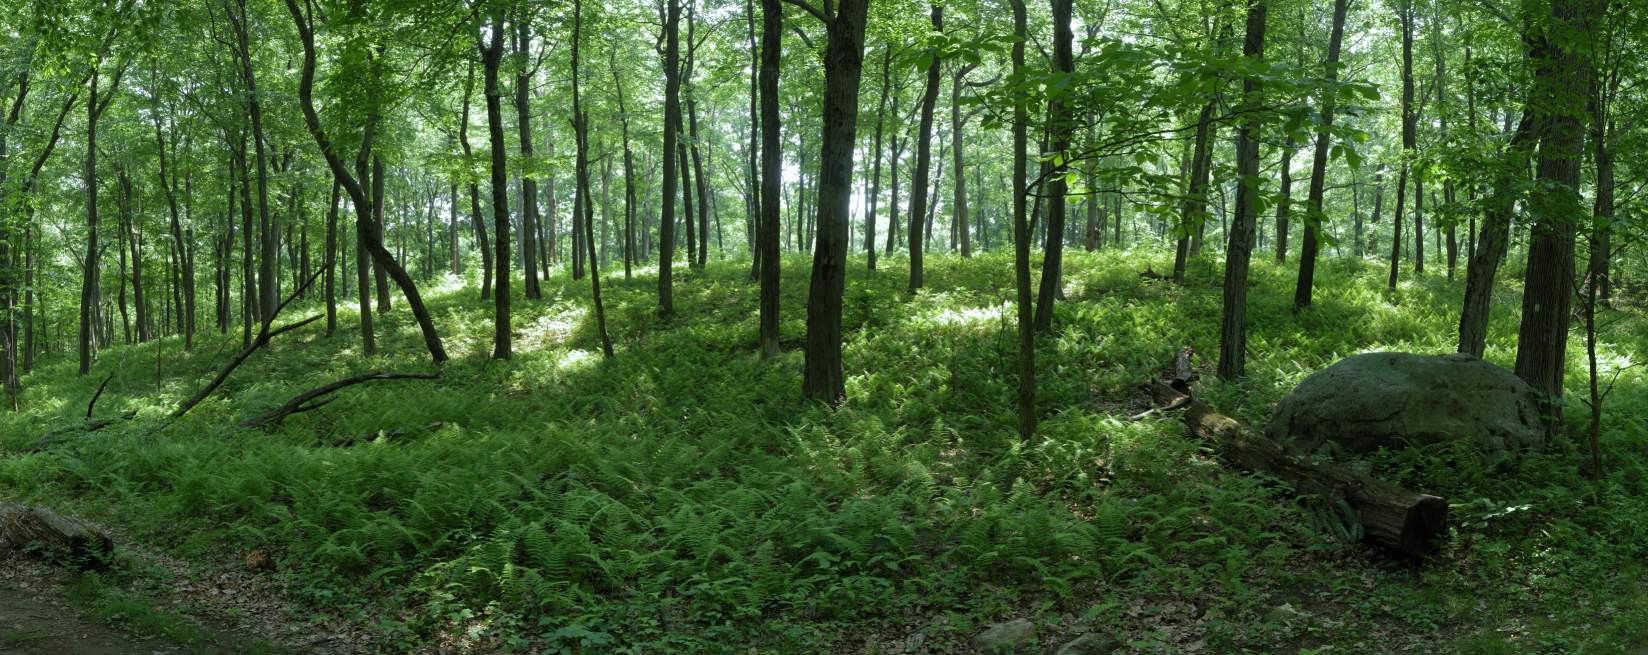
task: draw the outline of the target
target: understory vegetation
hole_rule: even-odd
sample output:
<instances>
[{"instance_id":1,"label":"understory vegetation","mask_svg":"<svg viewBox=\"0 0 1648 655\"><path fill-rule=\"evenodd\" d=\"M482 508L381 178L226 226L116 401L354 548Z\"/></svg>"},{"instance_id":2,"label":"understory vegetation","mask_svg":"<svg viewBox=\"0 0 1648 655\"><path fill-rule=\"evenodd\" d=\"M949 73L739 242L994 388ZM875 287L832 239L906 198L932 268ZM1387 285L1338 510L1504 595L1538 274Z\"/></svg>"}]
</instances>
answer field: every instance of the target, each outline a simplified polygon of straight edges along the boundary
<instances>
[{"instance_id":1,"label":"understory vegetation","mask_svg":"<svg viewBox=\"0 0 1648 655\"><path fill-rule=\"evenodd\" d=\"M398 650L742 653L901 652L917 632L930 652L952 650L989 622L1024 616L1040 621L1048 653L1060 634L1099 631L1122 637L1128 652L1302 652L1627 653L1648 646L1648 453L1644 453L1648 395L1640 368L1619 373L1601 439L1605 474L1583 476L1585 407L1569 407L1568 436L1513 463L1494 463L1457 447L1378 454L1369 464L1376 475L1450 499L1453 533L1422 567L1333 536L1334 512L1212 459L1171 414L1129 420L1143 409L1137 385L1161 372L1181 346L1217 352L1221 278L1211 263L1194 261L1182 286L1137 274L1171 268L1172 252L1142 250L1068 253L1054 330L1037 341L1039 435L1026 443L1016 433L1011 253L929 259L927 289L908 295L900 260L850 268L843 308L847 400L835 409L791 394L801 371L805 262L785 260L781 357L764 361L755 354L757 308L747 263L719 262L679 275L673 319L658 319L651 271L602 285L616 358L603 359L584 283L550 277L543 302L517 304L515 359L489 361L491 304L478 301L477 281L448 276L425 296L453 355L437 380L388 381L342 391L335 401L264 430L236 427L299 392L352 373L429 368L412 316L400 305L379 322L379 353L365 358L346 330L328 338L315 325L282 335L233 374L216 395L176 422L165 417L239 349L238 335L200 335L191 352L175 337L102 351L96 375L78 376L72 357L45 362L25 379L24 412L0 414L0 496L54 503L190 560L223 563L262 548L303 605L372 622ZM1291 312L1292 270L1255 261L1246 379L1200 383L1207 402L1253 425L1307 373L1364 350L1451 353L1460 285L1435 276L1407 280L1389 293L1378 261L1326 260L1315 306ZM1598 356L1607 375L1648 349L1648 329L1638 315L1605 310ZM1514 354L1520 292L1512 284L1494 305L1486 359L1505 365ZM79 422L105 374L114 374L94 413L137 418L35 447L44 433ZM1583 340L1570 340L1570 385L1583 382ZM314 312L314 301L287 310L294 319ZM1630 313L1629 289L1615 303Z\"/></svg>"}]
</instances>

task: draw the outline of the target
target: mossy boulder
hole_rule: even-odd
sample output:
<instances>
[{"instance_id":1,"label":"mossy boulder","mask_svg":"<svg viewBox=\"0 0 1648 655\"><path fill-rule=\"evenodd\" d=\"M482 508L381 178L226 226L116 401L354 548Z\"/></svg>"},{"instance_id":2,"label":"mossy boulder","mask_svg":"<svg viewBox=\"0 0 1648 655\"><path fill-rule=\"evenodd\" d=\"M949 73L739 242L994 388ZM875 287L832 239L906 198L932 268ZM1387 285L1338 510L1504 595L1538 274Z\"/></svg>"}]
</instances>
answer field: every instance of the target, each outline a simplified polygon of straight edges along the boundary
<instances>
[{"instance_id":1,"label":"mossy boulder","mask_svg":"<svg viewBox=\"0 0 1648 655\"><path fill-rule=\"evenodd\" d=\"M1360 455L1382 448L1395 449L1464 440L1495 459L1514 451L1538 447L1544 442L1538 393L1510 371L1466 354L1422 355L1395 352L1363 353L1340 361L1307 377L1278 404L1265 432L1272 439L1308 453Z\"/></svg>"}]
</instances>

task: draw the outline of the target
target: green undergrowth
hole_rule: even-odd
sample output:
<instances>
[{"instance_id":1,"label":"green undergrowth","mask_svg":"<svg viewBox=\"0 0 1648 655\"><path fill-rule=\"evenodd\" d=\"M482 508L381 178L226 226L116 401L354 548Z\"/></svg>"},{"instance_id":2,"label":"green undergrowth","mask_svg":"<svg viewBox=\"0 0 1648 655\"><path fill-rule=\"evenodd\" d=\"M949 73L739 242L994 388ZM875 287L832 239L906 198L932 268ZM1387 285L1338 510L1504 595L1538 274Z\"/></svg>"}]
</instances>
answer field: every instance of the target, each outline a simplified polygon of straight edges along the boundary
<instances>
[{"instance_id":1,"label":"green undergrowth","mask_svg":"<svg viewBox=\"0 0 1648 655\"><path fill-rule=\"evenodd\" d=\"M786 259L782 356L767 362L755 357L757 297L745 263L712 263L707 271L677 273L675 318L657 318L655 277L603 280L617 359L602 361L587 306L588 285L556 274L540 302L515 298L516 358L490 362L492 312L473 286L451 277L425 289L452 358L437 381L389 381L342 391L335 401L265 432L235 426L301 391L356 372L431 369L404 304L379 321L380 354L362 358L353 310L343 309L338 335L323 337L319 324L280 337L185 419L166 423L165 413L206 381L240 344L238 335L204 337L187 353L178 339L108 350L85 378L67 361L50 361L25 379L24 412L0 416L0 494L73 507L187 558L217 562L257 547L271 551L301 604L374 622L398 648L559 652L876 652L877 639L924 630L931 644L961 643L984 622L1019 616L1122 636L1138 652L1181 652L1189 638L1216 652L1379 652L1409 637L1462 652L1623 652L1648 645L1643 560L1648 544L1647 388L1638 369L1620 375L1603 438L1609 473L1593 482L1580 474L1581 447L1566 439L1514 466L1493 468L1468 451L1403 452L1375 457L1374 472L1451 499L1455 530L1437 558L1420 570L1330 535L1316 510L1270 483L1212 461L1170 416L1137 421L1137 384L1160 372L1181 345L1216 354L1220 299L1218 268L1200 263L1182 287L1139 277L1147 265L1167 269L1169 253L1071 253L1054 331L1038 341L1040 440L1023 444L1015 432L1010 258L933 259L922 294L908 296L900 259L872 274L854 261L844 300L848 402L833 410L799 400L806 265ZM1323 263L1315 308L1291 313L1292 271L1257 262L1250 297L1249 378L1233 385L1204 381L1206 398L1228 413L1255 424L1302 377L1344 356L1371 350L1451 352L1461 285L1434 274L1387 294L1378 265L1338 259ZM79 422L99 381L114 373L96 414L138 418L29 452L43 432ZM1639 318L1625 315L1603 335L1604 371L1640 356L1648 340ZM1516 295L1506 290L1496 306L1488 359L1507 365L1514 356ZM1571 341L1571 389L1580 393L1583 341ZM1309 609L1300 620L1276 618L1282 605ZM1583 407L1570 407L1572 433L1582 434ZM289 315L320 311L311 301Z\"/></svg>"}]
</instances>

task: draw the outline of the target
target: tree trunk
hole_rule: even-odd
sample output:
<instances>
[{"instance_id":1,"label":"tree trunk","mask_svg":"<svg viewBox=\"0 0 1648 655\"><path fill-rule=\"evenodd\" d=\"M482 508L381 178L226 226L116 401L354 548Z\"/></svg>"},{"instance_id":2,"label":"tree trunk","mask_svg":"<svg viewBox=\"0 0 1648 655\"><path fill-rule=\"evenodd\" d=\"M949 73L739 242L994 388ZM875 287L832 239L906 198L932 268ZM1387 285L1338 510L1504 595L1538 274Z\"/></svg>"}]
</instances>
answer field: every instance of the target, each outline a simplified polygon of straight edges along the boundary
<instances>
[{"instance_id":1,"label":"tree trunk","mask_svg":"<svg viewBox=\"0 0 1648 655\"><path fill-rule=\"evenodd\" d=\"M590 194L588 115L582 110L580 62L582 0L574 0L573 36L571 55L572 90L572 104L577 151L576 157L577 192L579 197L587 199L583 204L583 219L586 234L593 236L593 203ZM599 264L595 243L589 239L587 249L593 303L598 335L604 356L609 359L615 355L607 330L600 284Z\"/></svg>"},{"instance_id":2,"label":"tree trunk","mask_svg":"<svg viewBox=\"0 0 1648 655\"><path fill-rule=\"evenodd\" d=\"M673 316L673 278L675 199L677 178L676 157L680 108L679 53L679 31L680 9L679 0L665 0L667 7L664 25L664 65L665 87L662 147L661 205L659 226L658 311L660 317L667 318Z\"/></svg>"},{"instance_id":3,"label":"tree trunk","mask_svg":"<svg viewBox=\"0 0 1648 655\"><path fill-rule=\"evenodd\" d=\"M1259 120L1252 118L1244 119L1238 133L1237 150L1237 174L1238 182L1234 222L1230 225L1225 274L1221 347L1218 374L1222 379L1231 380L1245 375L1245 352L1247 324L1245 303L1248 289L1248 274L1253 245L1258 201L1256 183L1259 166ZM1264 43L1268 0L1248 0L1243 56L1250 61L1263 61ZM1252 108L1261 104L1261 81L1255 77L1247 77L1243 83L1242 106Z\"/></svg>"},{"instance_id":4,"label":"tree trunk","mask_svg":"<svg viewBox=\"0 0 1648 655\"><path fill-rule=\"evenodd\" d=\"M141 343L149 341L152 336L152 318L149 313L144 294L142 270L142 231L135 223L133 214L134 192L132 183L124 168L120 168L117 177L117 181L120 191L119 203L120 213L120 225L130 250L131 278L135 316L137 342Z\"/></svg>"},{"instance_id":5,"label":"tree trunk","mask_svg":"<svg viewBox=\"0 0 1648 655\"><path fill-rule=\"evenodd\" d=\"M1188 259L1199 244L1199 234L1206 222L1207 194L1210 181L1212 157L1212 143L1215 139L1216 126L1210 123L1213 113L1217 109L1218 95L1214 94L1203 106L1198 115L1192 163L1192 170L1178 235L1173 274L1173 280L1177 283L1183 283Z\"/></svg>"},{"instance_id":6,"label":"tree trunk","mask_svg":"<svg viewBox=\"0 0 1648 655\"><path fill-rule=\"evenodd\" d=\"M620 72L617 63L616 46L609 53L609 65L613 79L621 128L623 153L623 167L625 191L624 220L624 276L626 280L632 279L632 268L635 258L634 217L636 213L636 190L635 179L636 173L633 163L633 154L630 141L629 120Z\"/></svg>"},{"instance_id":7,"label":"tree trunk","mask_svg":"<svg viewBox=\"0 0 1648 655\"><path fill-rule=\"evenodd\" d=\"M1585 129L1585 104L1593 71L1585 49L1601 8L1599 0L1584 0L1572 3L1553 3L1551 19L1543 34L1529 36L1535 43L1535 93L1545 101L1534 104L1537 125L1541 125L1535 188L1529 201L1534 221L1524 282L1524 293L1515 372L1548 399L1546 425L1552 432L1560 427L1566 349L1574 290L1575 216L1584 215L1579 203Z\"/></svg>"},{"instance_id":8,"label":"tree trunk","mask_svg":"<svg viewBox=\"0 0 1648 655\"><path fill-rule=\"evenodd\" d=\"M891 86L891 65L893 50L890 44L885 47L883 54L880 97L878 103L872 149L873 165L865 222L865 247L867 259L867 268L872 271L876 270L877 255L876 242L876 225L879 203L883 154L883 135L885 124L885 114L889 96L895 93ZM896 221L896 206L894 209Z\"/></svg>"},{"instance_id":9,"label":"tree trunk","mask_svg":"<svg viewBox=\"0 0 1648 655\"><path fill-rule=\"evenodd\" d=\"M697 218L698 224L697 235L696 264L701 270L707 263L707 247L709 238L710 190L701 151L698 125L696 88L692 83L696 46L690 44L686 72L688 91L686 103L689 133L689 149L697 193ZM689 41L693 40L696 24L695 12L689 7ZM687 220L692 220L690 213Z\"/></svg>"},{"instance_id":10,"label":"tree trunk","mask_svg":"<svg viewBox=\"0 0 1648 655\"><path fill-rule=\"evenodd\" d=\"M825 54L825 88L819 168L817 230L807 308L803 395L809 399L836 405L845 400L841 328L846 259L850 253L849 229L855 133L857 120L859 89L869 0L838 0L835 14L826 20L828 36ZM939 21L939 9L934 8L934 21ZM929 89L929 104L936 89ZM929 76L937 76L935 67ZM930 105L927 120L930 125Z\"/></svg>"},{"instance_id":11,"label":"tree trunk","mask_svg":"<svg viewBox=\"0 0 1648 655\"><path fill-rule=\"evenodd\" d=\"M160 183L168 202L171 234L180 256L189 241L185 240L181 225L179 208L176 196L176 175L175 170L168 175L168 160L167 145L163 132L158 107L153 118L157 143L157 155ZM181 312L179 322L185 337L185 350L192 349L194 330L194 273L192 263L188 258L179 256L179 271L182 295L187 298L186 306L179 302Z\"/></svg>"},{"instance_id":12,"label":"tree trunk","mask_svg":"<svg viewBox=\"0 0 1648 655\"><path fill-rule=\"evenodd\" d=\"M917 136L917 159L911 186L911 203L909 213L908 241L909 245L909 279L908 290L913 294L923 286L923 251L926 239L925 220L929 198L929 176L931 164L932 132L935 105L940 83L940 59L938 51L934 49L929 54L930 58L926 73L926 86L921 100L920 121ZM933 32L943 33L943 5L932 4L930 14Z\"/></svg>"},{"instance_id":13,"label":"tree trunk","mask_svg":"<svg viewBox=\"0 0 1648 655\"><path fill-rule=\"evenodd\" d=\"M467 184L476 248L481 253L482 261L481 288L481 300L490 300L492 296L493 265L492 260L493 252L489 246L487 232L481 209L477 183L471 177ZM467 169L472 157L472 151L468 136L470 102L474 78L474 64L471 59L467 67L462 114L459 124L459 139Z\"/></svg>"},{"instance_id":14,"label":"tree trunk","mask_svg":"<svg viewBox=\"0 0 1648 655\"><path fill-rule=\"evenodd\" d=\"M1618 92L1620 76L1616 70L1598 71L1602 79L1594 80L1590 111L1590 140L1594 165L1594 183L1593 224L1588 233L1590 254L1587 264L1587 279L1594 305L1609 306L1611 298L1610 267L1609 262L1614 255L1612 241L1613 225L1616 213L1615 150L1615 125L1611 110L1614 98Z\"/></svg>"},{"instance_id":15,"label":"tree trunk","mask_svg":"<svg viewBox=\"0 0 1648 655\"><path fill-rule=\"evenodd\" d=\"M510 249L507 169L503 130L499 73L502 53L502 34L505 26L501 1L491 0L490 41L480 47L483 65L490 149L490 175L495 246L494 261L494 344L493 359L508 359L512 357L512 340L510 302Z\"/></svg>"},{"instance_id":16,"label":"tree trunk","mask_svg":"<svg viewBox=\"0 0 1648 655\"><path fill-rule=\"evenodd\" d=\"M1279 169L1280 183L1275 216L1275 254L1277 263L1286 263L1290 227L1290 219L1292 182L1291 165L1298 146L1290 135L1284 143Z\"/></svg>"},{"instance_id":17,"label":"tree trunk","mask_svg":"<svg viewBox=\"0 0 1648 655\"><path fill-rule=\"evenodd\" d=\"M98 227L97 134L98 118L118 90L122 67L110 86L109 99L99 100L100 61L93 63L93 69L88 81L89 87L86 130L87 137L83 176L87 225L86 250L82 263L82 280L78 347L79 361L79 376L88 373L93 355L93 329L96 311L95 306L98 299L99 267Z\"/></svg>"},{"instance_id":18,"label":"tree trunk","mask_svg":"<svg viewBox=\"0 0 1648 655\"><path fill-rule=\"evenodd\" d=\"M339 213L340 193L341 185L334 179L329 198L324 261L322 263L324 270L323 284L326 303L326 327L325 334L329 337L335 332L337 324L336 263L338 249L337 228Z\"/></svg>"},{"instance_id":19,"label":"tree trunk","mask_svg":"<svg viewBox=\"0 0 1648 655\"><path fill-rule=\"evenodd\" d=\"M384 215L386 200L386 183L384 165L377 153L373 151L371 162L371 210L364 243L370 256L376 293L376 310L379 315L385 315L391 310L392 302L388 281L388 272L381 264L373 252L372 244L373 226L380 228L384 223Z\"/></svg>"},{"instance_id":20,"label":"tree trunk","mask_svg":"<svg viewBox=\"0 0 1648 655\"><path fill-rule=\"evenodd\" d=\"M760 266L759 323L759 349L762 359L773 357L779 353L780 245L782 162L778 91L779 76L781 68L782 8L780 0L762 0L762 29L759 77L760 125L761 131L760 224L757 231Z\"/></svg>"},{"instance_id":21,"label":"tree trunk","mask_svg":"<svg viewBox=\"0 0 1648 655\"><path fill-rule=\"evenodd\" d=\"M1031 232L1028 219L1026 191L1028 136L1028 102L1024 94L1013 94L1013 171L1011 184L1017 328L1017 366L1018 378L1017 400L1018 425L1020 439L1027 442L1033 438L1036 430L1037 416L1035 408L1035 362L1030 254ZM1012 75L1021 79L1025 73L1025 43L1028 37L1025 0L1010 0L1013 12L1015 37L1012 47Z\"/></svg>"},{"instance_id":22,"label":"tree trunk","mask_svg":"<svg viewBox=\"0 0 1648 655\"><path fill-rule=\"evenodd\" d=\"M1324 67L1324 76L1331 81L1328 92L1322 94L1321 103L1322 128L1317 132L1306 206L1306 212L1300 254L1299 271L1296 283L1294 305L1296 310L1310 306L1312 301L1315 266L1319 248L1318 233L1322 222L1325 218L1324 201L1327 163L1330 155L1330 141L1329 130L1333 124L1336 105L1335 85L1338 79L1338 65L1342 43L1348 0L1335 0L1327 58ZM1356 216L1356 249L1360 254L1361 227L1360 216Z\"/></svg>"},{"instance_id":23,"label":"tree trunk","mask_svg":"<svg viewBox=\"0 0 1648 655\"><path fill-rule=\"evenodd\" d=\"M961 111L963 82L966 76L975 66L969 65L960 65L952 74L951 113L951 132L953 164L954 195L951 210L953 233L959 237L960 252L963 257L971 257L972 250L969 232L966 180L964 173L963 138L963 119Z\"/></svg>"},{"instance_id":24,"label":"tree trunk","mask_svg":"<svg viewBox=\"0 0 1648 655\"><path fill-rule=\"evenodd\" d=\"M514 23L514 50L516 69L514 96L521 158L530 163L535 156L531 122L530 91L532 86L530 11L524 8L518 8ZM524 279L523 293L526 299L541 299L536 240L538 219L537 188L534 177L523 172L520 181L522 204L522 252Z\"/></svg>"},{"instance_id":25,"label":"tree trunk","mask_svg":"<svg viewBox=\"0 0 1648 655\"><path fill-rule=\"evenodd\" d=\"M1067 186L1064 170L1068 165L1068 157L1064 156L1071 144L1071 118L1067 116L1062 101L1052 100L1048 102L1048 128L1053 152L1060 154L1060 159L1043 179L1047 184L1047 213L1045 251L1034 320L1036 332L1047 332L1051 327L1055 300L1061 295L1062 279L1062 255L1065 235ZM1053 74L1068 76L1074 72L1072 17L1072 0L1051 0L1054 36Z\"/></svg>"},{"instance_id":26,"label":"tree trunk","mask_svg":"<svg viewBox=\"0 0 1648 655\"><path fill-rule=\"evenodd\" d=\"M1404 212L1406 199L1406 191L1409 174L1409 162L1403 161L1400 165L1396 202L1392 222L1392 236L1390 268L1387 285L1388 290L1395 292L1399 274L1399 262L1403 244L1402 229L1405 218Z\"/></svg>"},{"instance_id":27,"label":"tree trunk","mask_svg":"<svg viewBox=\"0 0 1648 655\"><path fill-rule=\"evenodd\" d=\"M760 53L756 38L756 18L753 0L745 0L745 8L748 46L750 51L750 83L748 99L748 112L749 130L746 148L748 175L746 183L747 209L746 222L748 226L747 237L751 253L752 266L750 276L752 283L760 280L761 259L760 218L763 214L760 185L761 181L759 156L760 130L759 85ZM626 259L626 280L628 277L628 264ZM627 154L627 136L626 132L626 158ZM626 159L626 177L628 168Z\"/></svg>"},{"instance_id":28,"label":"tree trunk","mask_svg":"<svg viewBox=\"0 0 1648 655\"><path fill-rule=\"evenodd\" d=\"M1412 59L1412 46L1414 27L1413 0L1400 0L1397 10L1401 30L1402 62L1401 130L1402 134L1402 165L1398 180L1397 201L1393 223L1393 236L1391 266L1388 281L1388 289L1395 292L1399 271L1399 263L1402 245L1402 235L1407 182L1411 173L1411 165L1416 149L1416 114L1414 106L1414 85ZM1422 221L1416 208L1416 238L1422 246ZM1416 261L1415 272L1422 272L1422 247L1414 254ZM1421 190L1416 176L1415 181L1415 205L1418 206Z\"/></svg>"},{"instance_id":29,"label":"tree trunk","mask_svg":"<svg viewBox=\"0 0 1648 655\"><path fill-rule=\"evenodd\" d=\"M677 154L680 177L682 208L680 219L685 232L685 249L688 260L689 270L697 269L696 253L698 242L694 194L693 173L689 155L691 136L686 130L685 120L681 120L677 127L677 134L687 134L687 138L678 142Z\"/></svg>"}]
</instances>

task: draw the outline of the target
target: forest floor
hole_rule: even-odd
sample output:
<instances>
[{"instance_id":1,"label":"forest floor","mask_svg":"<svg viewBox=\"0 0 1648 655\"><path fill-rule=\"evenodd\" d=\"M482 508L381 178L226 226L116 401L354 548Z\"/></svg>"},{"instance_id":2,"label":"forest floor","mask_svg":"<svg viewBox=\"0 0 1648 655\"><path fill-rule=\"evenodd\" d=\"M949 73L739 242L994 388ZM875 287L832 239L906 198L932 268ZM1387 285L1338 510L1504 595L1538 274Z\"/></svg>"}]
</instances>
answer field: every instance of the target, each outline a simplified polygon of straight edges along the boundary
<instances>
[{"instance_id":1,"label":"forest floor","mask_svg":"<svg viewBox=\"0 0 1648 655\"><path fill-rule=\"evenodd\" d=\"M676 274L676 318L655 317L656 280L647 269L627 281L609 266L602 281L618 358L602 361L587 306L588 283L553 277L542 301L514 298L515 359L491 362L491 310L472 283L449 275L424 287L452 359L438 380L374 382L266 431L237 426L300 392L359 372L430 370L416 327L402 303L378 320L379 354L363 358L352 309L328 338L319 323L280 336L183 420L162 420L239 349L239 335L203 334L188 352L178 338L105 350L88 377L65 358L48 359L24 380L23 412L0 414L0 498L40 504L110 526L122 555L107 574L45 573L38 602L18 583L0 577L0 648L48 650L54 634L137 635L126 646L202 652L237 641L229 652L958 653L988 623L1033 620L1044 654L1087 632L1115 638L1125 653L1639 653L1648 646L1648 391L1640 366L1620 374L1603 434L1606 475L1588 479L1577 438L1504 465L1455 447L1379 454L1362 463L1377 475L1450 499L1453 530L1439 553L1419 567L1333 535L1333 512L1298 501L1265 479L1228 468L1188 438L1172 415L1137 421L1139 383L1159 373L1181 346L1216 353L1220 294L1217 268L1198 262L1183 287L1137 275L1168 268L1169 252L1072 253L1054 330L1037 343L1040 440L1022 444L1015 433L1010 259L1000 255L931 260L926 291L910 297L897 257L871 275L855 260L849 274L844 321L848 402L828 410L798 398L807 267L786 259L782 357L765 362L754 356L756 291L744 262ZM1251 297L1249 379L1231 385L1204 378L1199 391L1212 405L1255 426L1304 375L1364 351L1451 352L1461 286L1435 271L1388 294L1378 262L1324 261L1315 308L1291 313L1292 270L1256 261ZM1648 352L1648 322L1632 310L1604 314L1603 371L1626 368ZM1487 359L1507 366L1514 354L1518 294L1507 288L1496 299ZM95 414L137 418L37 446L42 434L79 425L98 383L115 374ZM1584 342L1570 340L1570 390L1581 390ZM272 554L272 570L247 570L251 551ZM322 311L312 300L289 310L282 323ZM1570 433L1583 434L1583 404L1570 404Z\"/></svg>"},{"instance_id":2,"label":"forest floor","mask_svg":"<svg viewBox=\"0 0 1648 655\"><path fill-rule=\"evenodd\" d=\"M0 655L59 655L67 653L78 653L86 655L145 655L168 652L170 648L153 639L135 639L127 632L110 624L90 621L79 616L60 601L55 601L36 589L0 585Z\"/></svg>"}]
</instances>

